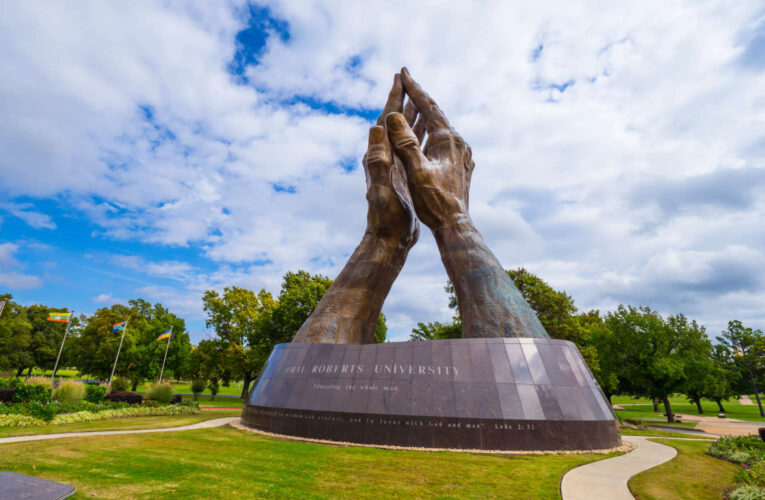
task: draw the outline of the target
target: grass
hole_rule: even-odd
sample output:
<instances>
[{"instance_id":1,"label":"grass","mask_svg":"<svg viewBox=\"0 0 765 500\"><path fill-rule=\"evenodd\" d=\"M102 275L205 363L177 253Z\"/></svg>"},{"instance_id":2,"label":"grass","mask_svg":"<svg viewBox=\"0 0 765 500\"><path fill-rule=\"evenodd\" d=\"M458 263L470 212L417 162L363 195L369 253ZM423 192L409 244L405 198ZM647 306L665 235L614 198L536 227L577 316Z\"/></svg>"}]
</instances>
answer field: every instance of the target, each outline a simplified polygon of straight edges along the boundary
<instances>
[{"instance_id":1,"label":"grass","mask_svg":"<svg viewBox=\"0 0 765 500\"><path fill-rule=\"evenodd\" d=\"M709 444L705 442L656 439L657 442L676 448L679 454L670 461L632 477L627 484L635 497L641 500L661 499L668 500L692 498L698 500L718 500L723 497L724 492L735 486L734 477L737 467L729 462L709 456L705 452Z\"/></svg>"},{"instance_id":2,"label":"grass","mask_svg":"<svg viewBox=\"0 0 765 500\"><path fill-rule=\"evenodd\" d=\"M136 417L106 420L77 424L52 425L20 428L0 427L0 438L29 435L61 433L81 432L115 430L125 430L175 427L188 425L216 418L238 416L241 412L237 410L224 410L204 411L197 415Z\"/></svg>"},{"instance_id":3,"label":"grass","mask_svg":"<svg viewBox=\"0 0 765 500\"><path fill-rule=\"evenodd\" d=\"M242 392L241 382L236 382L227 387L221 386L217 395L231 395L240 396ZM192 394L191 387L191 383L183 381L179 382L169 381L173 386L174 393L185 393ZM137 386L137 392L147 392L152 384L148 383ZM201 394L211 394L209 389L207 389Z\"/></svg>"},{"instance_id":4,"label":"grass","mask_svg":"<svg viewBox=\"0 0 765 500\"><path fill-rule=\"evenodd\" d=\"M568 469L616 454L497 456L439 452L393 451L368 448L327 446L278 440L230 428L217 428L196 431L103 437L93 437L0 445L0 469L51 479L76 486L78 493L72 498L296 498L307 499L332 498L505 498L511 495L515 498L558 499L560 478Z\"/></svg>"},{"instance_id":5,"label":"grass","mask_svg":"<svg viewBox=\"0 0 765 500\"><path fill-rule=\"evenodd\" d=\"M621 434L628 436L650 436L655 437L678 438L693 438L714 440L715 437L705 435L701 433L698 435L690 435L686 433L671 432L652 429L621 429Z\"/></svg>"},{"instance_id":6,"label":"grass","mask_svg":"<svg viewBox=\"0 0 765 500\"><path fill-rule=\"evenodd\" d=\"M217 398L212 401L211 396L201 395L197 401L200 406L209 406L232 407L243 407L243 401L238 398ZM185 401L193 401L193 396L184 396L181 398Z\"/></svg>"},{"instance_id":7,"label":"grass","mask_svg":"<svg viewBox=\"0 0 765 500\"><path fill-rule=\"evenodd\" d=\"M727 418L733 418L741 420L754 421L765 421L765 419L759 415L759 408L755 405L744 405L728 403L724 405ZM662 413L655 413L651 404L643 405L625 406L623 410L616 410L621 417L646 418L662 418ZM672 412L688 416L699 415L695 404L672 404ZM702 402L702 407L704 410L703 416L716 417L718 413L718 409L715 403ZM663 411L663 405L660 409Z\"/></svg>"}]
</instances>

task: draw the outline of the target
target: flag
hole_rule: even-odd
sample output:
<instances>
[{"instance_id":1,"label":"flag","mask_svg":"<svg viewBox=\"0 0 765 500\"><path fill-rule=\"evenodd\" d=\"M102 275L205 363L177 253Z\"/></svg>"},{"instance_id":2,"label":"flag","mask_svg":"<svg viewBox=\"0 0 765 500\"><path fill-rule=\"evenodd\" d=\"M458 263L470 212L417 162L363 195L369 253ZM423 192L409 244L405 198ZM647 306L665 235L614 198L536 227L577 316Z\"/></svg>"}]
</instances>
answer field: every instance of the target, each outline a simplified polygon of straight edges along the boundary
<instances>
[{"instance_id":1,"label":"flag","mask_svg":"<svg viewBox=\"0 0 765 500\"><path fill-rule=\"evenodd\" d=\"M71 314L70 312L50 312L47 321L64 322L69 322Z\"/></svg>"},{"instance_id":2,"label":"flag","mask_svg":"<svg viewBox=\"0 0 765 500\"><path fill-rule=\"evenodd\" d=\"M168 338L169 339L171 335L172 329L170 329L156 338L155 340L158 341Z\"/></svg>"},{"instance_id":3,"label":"flag","mask_svg":"<svg viewBox=\"0 0 765 500\"><path fill-rule=\"evenodd\" d=\"M124 320L123 322L119 323L113 325L113 332L118 332L125 329L126 323Z\"/></svg>"},{"instance_id":4,"label":"flag","mask_svg":"<svg viewBox=\"0 0 765 500\"><path fill-rule=\"evenodd\" d=\"M4 300L2 301L0 301L0 315L1 315L3 310L6 303L6 301Z\"/></svg>"}]
</instances>

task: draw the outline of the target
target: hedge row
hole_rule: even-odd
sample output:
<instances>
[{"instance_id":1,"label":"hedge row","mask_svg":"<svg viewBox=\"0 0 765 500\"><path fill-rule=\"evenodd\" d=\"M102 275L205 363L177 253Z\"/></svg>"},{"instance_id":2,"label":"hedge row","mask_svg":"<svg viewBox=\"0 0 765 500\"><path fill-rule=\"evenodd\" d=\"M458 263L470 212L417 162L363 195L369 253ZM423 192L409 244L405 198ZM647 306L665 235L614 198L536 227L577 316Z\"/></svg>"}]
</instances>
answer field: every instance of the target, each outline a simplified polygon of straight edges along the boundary
<instances>
[{"instance_id":1,"label":"hedge row","mask_svg":"<svg viewBox=\"0 0 765 500\"><path fill-rule=\"evenodd\" d=\"M188 415L199 414L198 406L185 404L172 406L139 406L117 409L104 410L99 412L85 411L56 415L50 422L34 417L16 414L0 415L0 427L24 427L50 425L81 423L117 418L148 416Z\"/></svg>"}]
</instances>

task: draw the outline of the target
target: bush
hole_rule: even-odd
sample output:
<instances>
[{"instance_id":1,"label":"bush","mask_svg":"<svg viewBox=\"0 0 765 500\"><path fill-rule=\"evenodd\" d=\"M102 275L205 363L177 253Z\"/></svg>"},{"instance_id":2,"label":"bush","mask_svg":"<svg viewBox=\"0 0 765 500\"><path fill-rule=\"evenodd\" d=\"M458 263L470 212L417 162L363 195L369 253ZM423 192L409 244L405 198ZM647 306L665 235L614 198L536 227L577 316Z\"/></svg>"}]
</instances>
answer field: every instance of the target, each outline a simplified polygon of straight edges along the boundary
<instances>
[{"instance_id":1,"label":"bush","mask_svg":"<svg viewBox=\"0 0 765 500\"><path fill-rule=\"evenodd\" d=\"M101 403L104 399L106 395L107 389L105 386L99 385L94 385L90 384L86 386L86 391L85 400L94 404Z\"/></svg>"},{"instance_id":2,"label":"bush","mask_svg":"<svg viewBox=\"0 0 765 500\"><path fill-rule=\"evenodd\" d=\"M146 416L179 415L191 415L200 413L198 406L184 403L174 406L161 406L157 407L141 406L118 407L110 408L89 410L61 413L55 416L49 421L23 414L0 414L0 427L19 427L40 426L50 424L57 425L75 423L80 423L117 418ZM57 406L55 402L47 406Z\"/></svg>"},{"instance_id":3,"label":"bush","mask_svg":"<svg viewBox=\"0 0 765 500\"><path fill-rule=\"evenodd\" d=\"M194 395L194 400L197 400L199 395L205 390L205 381L202 379L194 379L191 385L191 390Z\"/></svg>"},{"instance_id":4,"label":"bush","mask_svg":"<svg viewBox=\"0 0 765 500\"><path fill-rule=\"evenodd\" d=\"M15 391L15 389L14 388L0 388L0 403L12 402Z\"/></svg>"},{"instance_id":5,"label":"bush","mask_svg":"<svg viewBox=\"0 0 765 500\"><path fill-rule=\"evenodd\" d=\"M765 488L751 485L743 485L731 490L728 494L728 498L731 500L765 500Z\"/></svg>"},{"instance_id":6,"label":"bush","mask_svg":"<svg viewBox=\"0 0 765 500\"><path fill-rule=\"evenodd\" d=\"M111 391L105 398L106 401L118 402L122 402L130 404L141 404L143 400L143 396L135 393L123 391Z\"/></svg>"},{"instance_id":7,"label":"bush","mask_svg":"<svg viewBox=\"0 0 765 500\"><path fill-rule=\"evenodd\" d=\"M171 384L167 383L158 383L153 385L149 391L147 398L148 400L155 401L161 404L170 404L173 394L173 388Z\"/></svg>"},{"instance_id":8,"label":"bush","mask_svg":"<svg viewBox=\"0 0 765 500\"><path fill-rule=\"evenodd\" d=\"M755 461L750 463L743 463L743 467L736 475L736 480L747 484L765 488L765 462L761 461Z\"/></svg>"},{"instance_id":9,"label":"bush","mask_svg":"<svg viewBox=\"0 0 765 500\"><path fill-rule=\"evenodd\" d=\"M47 377L39 376L34 376L27 379L25 383L28 385L42 385L48 388L53 389L53 385L51 379Z\"/></svg>"},{"instance_id":10,"label":"bush","mask_svg":"<svg viewBox=\"0 0 765 500\"><path fill-rule=\"evenodd\" d=\"M129 390L130 386L130 381L125 377L119 376L114 378L112 382L111 387L112 391L124 392Z\"/></svg>"},{"instance_id":11,"label":"bush","mask_svg":"<svg viewBox=\"0 0 765 500\"><path fill-rule=\"evenodd\" d=\"M51 389L42 385L38 385L20 384L15 390L13 397L13 402L17 403L30 402L48 403L51 399Z\"/></svg>"},{"instance_id":12,"label":"bush","mask_svg":"<svg viewBox=\"0 0 765 500\"><path fill-rule=\"evenodd\" d=\"M182 403L182 395L180 394L174 394L171 399L170 404L175 405Z\"/></svg>"},{"instance_id":13,"label":"bush","mask_svg":"<svg viewBox=\"0 0 765 500\"><path fill-rule=\"evenodd\" d=\"M81 401L85 398L86 388L83 383L69 380L60 381L54 393L54 399L61 402L72 402Z\"/></svg>"}]
</instances>

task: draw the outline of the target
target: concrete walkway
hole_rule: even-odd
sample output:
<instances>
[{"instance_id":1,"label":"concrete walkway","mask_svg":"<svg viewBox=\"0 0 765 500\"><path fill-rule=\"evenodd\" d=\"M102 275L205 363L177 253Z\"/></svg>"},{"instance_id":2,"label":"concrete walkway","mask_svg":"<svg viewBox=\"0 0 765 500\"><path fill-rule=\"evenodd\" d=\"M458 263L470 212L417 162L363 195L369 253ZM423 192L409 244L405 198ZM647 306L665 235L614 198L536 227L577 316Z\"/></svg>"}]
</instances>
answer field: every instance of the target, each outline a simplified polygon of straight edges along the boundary
<instances>
[{"instance_id":1,"label":"concrete walkway","mask_svg":"<svg viewBox=\"0 0 765 500\"><path fill-rule=\"evenodd\" d=\"M65 438L112 435L153 433L162 432L174 432L200 429L218 427L227 425L239 420L241 417L228 417L224 418L213 419L185 426L178 427L111 431L76 432L68 433L46 434L0 438L0 444L5 444L30 441L34 441Z\"/></svg>"},{"instance_id":2,"label":"concrete walkway","mask_svg":"<svg viewBox=\"0 0 765 500\"><path fill-rule=\"evenodd\" d=\"M623 440L637 445L636 449L629 453L616 457L595 462L573 469L564 475L561 484L561 494L563 500L589 500L593 499L630 500L634 499L627 486L629 478L643 471L654 467L670 460L677 455L677 451L672 447L649 441L647 436L622 436Z\"/></svg>"},{"instance_id":3,"label":"concrete walkway","mask_svg":"<svg viewBox=\"0 0 765 500\"><path fill-rule=\"evenodd\" d=\"M739 399L739 404L744 405L753 405L755 404L748 395L741 395Z\"/></svg>"}]
</instances>

